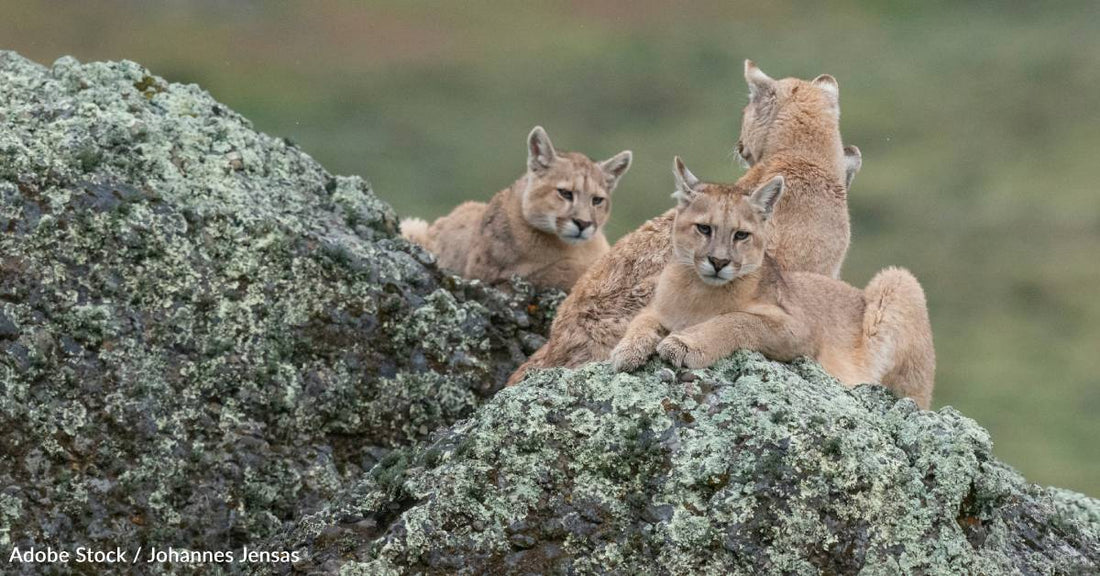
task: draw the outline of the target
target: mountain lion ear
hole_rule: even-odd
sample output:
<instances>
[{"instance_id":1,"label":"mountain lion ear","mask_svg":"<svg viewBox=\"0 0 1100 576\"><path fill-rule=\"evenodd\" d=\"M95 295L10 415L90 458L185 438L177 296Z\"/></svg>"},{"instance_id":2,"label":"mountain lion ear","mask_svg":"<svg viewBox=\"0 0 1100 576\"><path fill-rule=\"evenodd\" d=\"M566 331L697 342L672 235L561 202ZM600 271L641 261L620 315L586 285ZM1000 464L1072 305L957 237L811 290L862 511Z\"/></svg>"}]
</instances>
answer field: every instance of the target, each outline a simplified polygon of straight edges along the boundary
<instances>
[{"instance_id":1,"label":"mountain lion ear","mask_svg":"<svg viewBox=\"0 0 1100 576\"><path fill-rule=\"evenodd\" d=\"M812 83L819 88L830 94L835 99L839 99L839 86L837 80L832 75L826 74L822 74L814 79Z\"/></svg>"},{"instance_id":2,"label":"mountain lion ear","mask_svg":"<svg viewBox=\"0 0 1100 576\"><path fill-rule=\"evenodd\" d=\"M540 126L535 126L528 136L528 160L527 162L529 170L536 172L544 170L550 167L556 155L554 148L545 130Z\"/></svg>"},{"instance_id":3,"label":"mountain lion ear","mask_svg":"<svg viewBox=\"0 0 1100 576\"><path fill-rule=\"evenodd\" d=\"M682 209L686 207L698 196L700 182L696 176L689 170L679 156L674 157L674 172L676 188L672 196L677 200L678 208Z\"/></svg>"},{"instance_id":4,"label":"mountain lion ear","mask_svg":"<svg viewBox=\"0 0 1100 576\"><path fill-rule=\"evenodd\" d=\"M856 174L860 171L862 164L861 150L854 145L844 146L845 164L845 187L850 189L853 180Z\"/></svg>"},{"instance_id":5,"label":"mountain lion ear","mask_svg":"<svg viewBox=\"0 0 1100 576\"><path fill-rule=\"evenodd\" d=\"M626 150L600 163L599 166L604 173L608 176L609 182L609 192L613 190L617 184L619 179L625 174L631 165L632 159L632 151Z\"/></svg>"},{"instance_id":6,"label":"mountain lion ear","mask_svg":"<svg viewBox=\"0 0 1100 576\"><path fill-rule=\"evenodd\" d=\"M761 70L750 60L746 59L744 65L744 75L750 91L750 98L754 100L766 96L774 94L775 88L775 81Z\"/></svg>"},{"instance_id":7,"label":"mountain lion ear","mask_svg":"<svg viewBox=\"0 0 1100 576\"><path fill-rule=\"evenodd\" d=\"M755 190L749 198L749 202L765 219L770 218L775 206L782 194L784 186L784 180L782 176L777 176Z\"/></svg>"}]
</instances>

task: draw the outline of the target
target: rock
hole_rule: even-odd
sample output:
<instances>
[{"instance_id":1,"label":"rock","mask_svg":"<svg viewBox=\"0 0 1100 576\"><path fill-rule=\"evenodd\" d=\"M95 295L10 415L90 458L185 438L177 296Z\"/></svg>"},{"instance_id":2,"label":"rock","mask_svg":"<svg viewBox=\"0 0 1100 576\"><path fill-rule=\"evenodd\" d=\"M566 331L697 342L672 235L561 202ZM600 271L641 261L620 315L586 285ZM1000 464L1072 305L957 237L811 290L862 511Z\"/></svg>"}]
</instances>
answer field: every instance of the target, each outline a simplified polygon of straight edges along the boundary
<instances>
[{"instance_id":1,"label":"rock","mask_svg":"<svg viewBox=\"0 0 1100 576\"><path fill-rule=\"evenodd\" d=\"M19 329L1 308L0 311L0 339L14 339L18 337L19 333Z\"/></svg>"},{"instance_id":2,"label":"rock","mask_svg":"<svg viewBox=\"0 0 1100 576\"><path fill-rule=\"evenodd\" d=\"M0 52L0 385L0 547L108 548L141 544L205 550L237 549L274 533L282 524L312 511L392 449L427 437L428 432L467 415L496 390L523 357L522 340L543 337L559 295L536 293L521 282L510 296L439 273L425 253L396 236L397 215L360 178L333 176L290 142L265 135L196 86L167 83L133 62L82 64L64 57L47 69L10 52Z\"/></svg>"},{"instance_id":3,"label":"rock","mask_svg":"<svg viewBox=\"0 0 1100 576\"><path fill-rule=\"evenodd\" d=\"M875 385L847 390L812 363L778 364L752 353L740 353L699 374L713 383L711 406L668 377L656 361L635 375L610 373L606 365L534 373L521 385L501 391L469 419L439 433L430 445L404 450L359 479L322 510L267 543L267 547L299 550L307 559L294 567L298 574L326 564L346 574L778 574L819 575L1095 574L1100 567L1100 502L1077 494L1033 485L993 457L987 432L952 408L927 412ZM320 534L346 513L377 520L370 534ZM264 566L257 573L281 572Z\"/></svg>"}]
</instances>

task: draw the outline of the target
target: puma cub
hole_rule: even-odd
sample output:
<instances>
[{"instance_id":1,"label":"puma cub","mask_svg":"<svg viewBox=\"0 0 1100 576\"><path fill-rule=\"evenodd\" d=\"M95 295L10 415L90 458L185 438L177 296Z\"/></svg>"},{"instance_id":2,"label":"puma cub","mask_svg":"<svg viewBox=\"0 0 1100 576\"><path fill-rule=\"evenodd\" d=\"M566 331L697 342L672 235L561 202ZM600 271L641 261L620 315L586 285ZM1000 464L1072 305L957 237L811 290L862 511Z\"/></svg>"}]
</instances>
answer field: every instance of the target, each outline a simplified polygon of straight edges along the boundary
<instances>
[{"instance_id":1,"label":"puma cub","mask_svg":"<svg viewBox=\"0 0 1100 576\"><path fill-rule=\"evenodd\" d=\"M741 185L701 185L677 156L675 164L677 206L673 224L672 257L660 275L652 302L630 322L623 338L610 354L615 370L633 370L655 352L674 365L701 369L740 348L755 350L774 360L790 361L801 355L815 357L829 373L848 386L879 381L899 394L912 398L924 409L931 403L935 359L924 293L915 278L903 269L889 268L880 272L863 291L828 276L809 272L785 272L767 250L775 231L767 224L784 193L784 177L774 176L752 190Z\"/></svg>"},{"instance_id":2,"label":"puma cub","mask_svg":"<svg viewBox=\"0 0 1100 576\"><path fill-rule=\"evenodd\" d=\"M769 251L781 268L838 276L850 240L847 191L862 162L859 148L842 146L839 128L839 87L834 77L824 74L810 81L793 78L773 80L747 59L744 76L750 90L750 100L743 111L741 134L737 149L742 159L752 166L742 179L746 186L759 183L765 175L782 174L786 180L786 193L775 210L773 241ZM606 360L613 346L618 342L631 318L649 302L658 276L670 256L670 240L674 211L669 210L618 241L610 252L586 273L559 307L547 343L532 355L510 378L508 385L517 384L530 368L575 367L589 362Z\"/></svg>"},{"instance_id":3,"label":"puma cub","mask_svg":"<svg viewBox=\"0 0 1100 576\"><path fill-rule=\"evenodd\" d=\"M631 164L632 152L624 151L603 162L594 162L582 154L555 150L545 130L537 126L528 135L527 173L509 187L499 192L487 203L465 202L430 225L422 219L406 219L401 222L402 235L435 254L440 267L462 276L496 284L506 282L515 274L538 286L570 290L578 279L599 257L608 252L609 246L602 229L610 214L612 192Z\"/></svg>"}]
</instances>

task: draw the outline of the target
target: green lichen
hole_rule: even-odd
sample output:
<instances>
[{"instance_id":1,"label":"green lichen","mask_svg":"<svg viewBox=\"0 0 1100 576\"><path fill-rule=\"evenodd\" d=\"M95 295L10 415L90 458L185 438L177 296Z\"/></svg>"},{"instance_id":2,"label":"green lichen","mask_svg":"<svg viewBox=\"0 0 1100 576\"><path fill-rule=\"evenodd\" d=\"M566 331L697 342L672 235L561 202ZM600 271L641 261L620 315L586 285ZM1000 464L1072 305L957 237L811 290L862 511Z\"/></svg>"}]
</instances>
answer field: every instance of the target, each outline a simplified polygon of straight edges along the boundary
<instances>
[{"instance_id":1,"label":"green lichen","mask_svg":"<svg viewBox=\"0 0 1100 576\"><path fill-rule=\"evenodd\" d=\"M379 466L307 522L272 540L274 545L300 548L310 559L300 568L320 567L349 574L869 574L1094 574L1100 561L1100 503L1075 493L1034 487L993 457L987 432L954 410L921 411L909 400L898 400L880 387L843 388L813 363L777 364L754 354L740 353L708 370L694 372L673 383L659 377L656 362L637 375L613 374L604 365L536 373L519 386L502 391L469 419L440 434L432 445L390 456L399 466ZM336 532L359 542L337 554L327 545ZM363 518L350 527L332 519ZM363 523L373 526L369 532L355 531Z\"/></svg>"}]
</instances>

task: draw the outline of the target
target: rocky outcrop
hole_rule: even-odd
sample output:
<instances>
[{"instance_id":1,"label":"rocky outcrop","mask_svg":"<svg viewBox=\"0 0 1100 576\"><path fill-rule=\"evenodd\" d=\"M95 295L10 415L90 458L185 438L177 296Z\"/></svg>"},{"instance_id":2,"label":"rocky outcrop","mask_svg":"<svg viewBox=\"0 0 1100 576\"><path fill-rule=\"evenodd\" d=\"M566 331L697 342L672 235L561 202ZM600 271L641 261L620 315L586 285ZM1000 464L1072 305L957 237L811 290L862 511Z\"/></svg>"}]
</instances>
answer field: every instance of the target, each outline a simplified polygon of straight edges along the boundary
<instances>
[{"instance_id":1,"label":"rocky outcrop","mask_svg":"<svg viewBox=\"0 0 1100 576\"><path fill-rule=\"evenodd\" d=\"M442 275L425 252L395 237L396 215L358 178L332 176L292 144L257 133L248 122L194 86L168 84L133 62L82 64L66 57L47 69L11 53L0 53L0 537L0 548L152 546L207 550L251 548L302 552L298 564L151 565L139 571L384 574L1093 574L1100 559L1100 504L1081 495L1031 485L992 456L988 435L950 407L928 413L871 385L847 391L810 362L783 365L743 352L709 370L677 373L654 362L636 375L611 374L605 365L535 373L519 386L496 393L512 368L541 342L558 297L517 283L509 295ZM5 571L40 572L39 565L6 565Z\"/></svg>"},{"instance_id":2,"label":"rocky outcrop","mask_svg":"<svg viewBox=\"0 0 1100 576\"><path fill-rule=\"evenodd\" d=\"M254 542L327 499L339 486L369 470L388 449L426 437L429 431L464 416L498 388L514 366L538 345L557 298L518 284L512 297L446 276L429 264L429 255L395 237L396 216L360 178L333 176L291 143L264 135L196 86L170 84L131 62L82 64L65 57L47 69L9 52L0 53L0 445L0 547L149 544L216 550Z\"/></svg>"},{"instance_id":3,"label":"rocky outcrop","mask_svg":"<svg viewBox=\"0 0 1100 576\"><path fill-rule=\"evenodd\" d=\"M604 365L536 373L522 385L502 391L471 418L439 433L430 446L394 452L320 513L305 518L271 545L300 550L307 559L297 570L347 574L729 574L819 575L1095 574L1100 566L1100 503L1077 494L1031 485L993 457L987 432L954 410L922 411L875 385L846 390L813 363L777 364L755 354L740 353L711 369L677 375L653 363L638 375L612 374Z\"/></svg>"}]
</instances>

